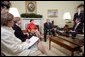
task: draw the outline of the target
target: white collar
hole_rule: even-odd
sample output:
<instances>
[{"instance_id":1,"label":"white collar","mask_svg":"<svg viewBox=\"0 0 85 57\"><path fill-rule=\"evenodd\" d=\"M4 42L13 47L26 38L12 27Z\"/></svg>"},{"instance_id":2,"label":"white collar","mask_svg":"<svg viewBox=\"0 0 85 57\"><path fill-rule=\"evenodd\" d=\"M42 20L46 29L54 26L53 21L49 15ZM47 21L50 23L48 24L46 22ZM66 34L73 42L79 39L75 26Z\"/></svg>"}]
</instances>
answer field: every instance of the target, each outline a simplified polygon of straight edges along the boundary
<instances>
[{"instance_id":1,"label":"white collar","mask_svg":"<svg viewBox=\"0 0 85 57\"><path fill-rule=\"evenodd\" d=\"M6 30L13 31L15 31L11 28L13 27L1 26L1 28Z\"/></svg>"},{"instance_id":2,"label":"white collar","mask_svg":"<svg viewBox=\"0 0 85 57\"><path fill-rule=\"evenodd\" d=\"M1 26L2 28L11 29L13 28L11 27L5 26Z\"/></svg>"},{"instance_id":3,"label":"white collar","mask_svg":"<svg viewBox=\"0 0 85 57\"><path fill-rule=\"evenodd\" d=\"M77 23L77 25L81 24L79 23L81 22Z\"/></svg>"}]
</instances>

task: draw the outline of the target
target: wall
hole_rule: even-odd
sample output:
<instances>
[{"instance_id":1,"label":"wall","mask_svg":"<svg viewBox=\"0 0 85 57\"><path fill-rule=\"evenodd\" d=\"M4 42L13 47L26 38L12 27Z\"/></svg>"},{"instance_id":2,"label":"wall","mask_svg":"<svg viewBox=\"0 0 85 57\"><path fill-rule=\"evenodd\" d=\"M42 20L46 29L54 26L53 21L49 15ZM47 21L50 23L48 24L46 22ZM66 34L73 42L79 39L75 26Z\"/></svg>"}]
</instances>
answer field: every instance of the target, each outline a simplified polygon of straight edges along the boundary
<instances>
[{"instance_id":1,"label":"wall","mask_svg":"<svg viewBox=\"0 0 85 57\"><path fill-rule=\"evenodd\" d=\"M16 7L21 15L22 12L23 13L25 13L25 1L11 1L12 7Z\"/></svg>"},{"instance_id":2,"label":"wall","mask_svg":"<svg viewBox=\"0 0 85 57\"><path fill-rule=\"evenodd\" d=\"M63 20L63 14L66 12L70 12L72 16L71 16L73 20L73 16L76 10L76 7L80 4L85 2L81 1L37 1L37 12L43 15L44 20L42 21L46 22L45 21L48 17L47 18L47 13L48 9L58 9L58 17L56 18L50 18L48 19L54 20L55 24L61 26L59 27L63 27L65 24L65 20Z\"/></svg>"},{"instance_id":3,"label":"wall","mask_svg":"<svg viewBox=\"0 0 85 57\"><path fill-rule=\"evenodd\" d=\"M63 27L65 24L65 20L63 20L63 14L66 12L70 12L71 14L72 20L73 18L73 16L76 11L76 7L80 4L85 2L83 1L37 1L37 12L38 14L42 14L43 16L43 24L46 20L47 18L48 20L47 13L48 9L58 9L58 17L56 18L50 18L48 19L54 20L56 26L57 25L61 27ZM20 13L20 14L25 12L25 1L11 1L12 5L12 7L17 7Z\"/></svg>"}]
</instances>

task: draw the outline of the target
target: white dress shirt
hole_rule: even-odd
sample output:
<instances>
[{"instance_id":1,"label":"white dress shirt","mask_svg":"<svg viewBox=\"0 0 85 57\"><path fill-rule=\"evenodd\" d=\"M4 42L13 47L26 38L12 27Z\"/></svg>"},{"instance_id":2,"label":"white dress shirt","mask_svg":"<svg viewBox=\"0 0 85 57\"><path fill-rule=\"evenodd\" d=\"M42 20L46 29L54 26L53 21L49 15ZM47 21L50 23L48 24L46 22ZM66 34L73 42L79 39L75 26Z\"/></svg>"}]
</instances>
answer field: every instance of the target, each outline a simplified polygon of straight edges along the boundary
<instances>
[{"instance_id":1,"label":"white dress shirt","mask_svg":"<svg viewBox=\"0 0 85 57\"><path fill-rule=\"evenodd\" d=\"M78 26L80 23L81 22L77 23L74 29L74 32Z\"/></svg>"}]
</instances>

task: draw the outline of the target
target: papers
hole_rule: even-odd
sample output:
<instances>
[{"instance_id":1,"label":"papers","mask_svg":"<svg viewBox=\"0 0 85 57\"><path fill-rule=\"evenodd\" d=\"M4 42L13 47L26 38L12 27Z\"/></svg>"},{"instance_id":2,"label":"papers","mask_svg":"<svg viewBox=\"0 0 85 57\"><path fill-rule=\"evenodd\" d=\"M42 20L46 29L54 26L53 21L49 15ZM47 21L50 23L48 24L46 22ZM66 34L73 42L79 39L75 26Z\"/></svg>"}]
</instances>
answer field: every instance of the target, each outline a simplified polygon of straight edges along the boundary
<instances>
[{"instance_id":1,"label":"papers","mask_svg":"<svg viewBox=\"0 0 85 57\"><path fill-rule=\"evenodd\" d=\"M71 30L70 30L70 32L76 32Z\"/></svg>"},{"instance_id":2,"label":"papers","mask_svg":"<svg viewBox=\"0 0 85 57\"><path fill-rule=\"evenodd\" d=\"M58 31L62 33L65 31Z\"/></svg>"},{"instance_id":3,"label":"papers","mask_svg":"<svg viewBox=\"0 0 85 57\"><path fill-rule=\"evenodd\" d=\"M39 38L35 36L33 36L29 39L30 43L29 41L29 47L30 47L34 44L39 40Z\"/></svg>"}]
</instances>

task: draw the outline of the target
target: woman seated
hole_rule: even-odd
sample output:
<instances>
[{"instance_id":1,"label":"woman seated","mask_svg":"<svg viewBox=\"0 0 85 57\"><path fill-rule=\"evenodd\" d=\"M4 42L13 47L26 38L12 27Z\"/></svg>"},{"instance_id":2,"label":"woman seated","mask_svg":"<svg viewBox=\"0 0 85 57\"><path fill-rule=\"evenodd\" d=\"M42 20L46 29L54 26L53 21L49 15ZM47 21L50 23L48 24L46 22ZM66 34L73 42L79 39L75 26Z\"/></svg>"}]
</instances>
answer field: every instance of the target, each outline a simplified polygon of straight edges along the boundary
<instances>
[{"instance_id":1,"label":"woman seated","mask_svg":"<svg viewBox=\"0 0 85 57\"><path fill-rule=\"evenodd\" d=\"M31 19L29 24L27 25L26 30L29 34L29 37L36 36L40 38L41 38L41 36L38 28L35 24L33 19Z\"/></svg>"},{"instance_id":2,"label":"woman seated","mask_svg":"<svg viewBox=\"0 0 85 57\"><path fill-rule=\"evenodd\" d=\"M25 41L28 37L29 39L29 37L27 33L25 35L23 32L20 27L21 23L21 21L20 17L15 17L14 20L14 24L12 28L16 31L14 33L15 35L15 36L23 41Z\"/></svg>"},{"instance_id":3,"label":"woman seated","mask_svg":"<svg viewBox=\"0 0 85 57\"><path fill-rule=\"evenodd\" d=\"M44 49L44 46L43 46L42 42L39 41L37 42L35 44L29 48L29 43L30 43L29 40L27 40L23 42L19 38L15 37L15 35L14 35L14 30L12 29L12 27L14 23L13 18L14 18L13 15L7 12L4 13L1 13L1 51L3 54L7 56L20 56L21 55L22 56L22 54L23 54L23 56L32 55L34 51L35 51L39 49L43 54L47 54L46 50ZM24 53L24 54L23 54Z\"/></svg>"}]
</instances>

